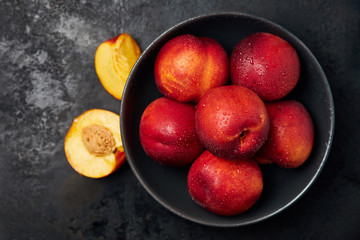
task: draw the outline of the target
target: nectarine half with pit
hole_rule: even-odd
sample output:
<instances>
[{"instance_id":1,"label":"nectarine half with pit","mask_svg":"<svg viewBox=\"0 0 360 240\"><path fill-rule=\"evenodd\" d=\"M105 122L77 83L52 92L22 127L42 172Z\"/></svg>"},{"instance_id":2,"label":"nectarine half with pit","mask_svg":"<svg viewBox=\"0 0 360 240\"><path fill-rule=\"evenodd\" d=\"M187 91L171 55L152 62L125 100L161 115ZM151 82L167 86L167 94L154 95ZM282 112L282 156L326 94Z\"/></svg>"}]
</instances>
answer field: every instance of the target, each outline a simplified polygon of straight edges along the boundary
<instances>
[{"instance_id":1,"label":"nectarine half with pit","mask_svg":"<svg viewBox=\"0 0 360 240\"><path fill-rule=\"evenodd\" d=\"M139 57L141 53L140 49L138 45L134 39L127 33L123 33L123 34L108 40L100 44L96 51L95 56L95 66L96 72L100 81L105 89L113 96L117 99L121 100L124 87L127 80L129 74L133 66Z\"/></svg>"},{"instance_id":2,"label":"nectarine half with pit","mask_svg":"<svg viewBox=\"0 0 360 240\"><path fill-rule=\"evenodd\" d=\"M66 135L64 143L64 148L67 159L73 169L82 175L93 178L99 178L107 176L119 168L126 161L120 133L120 122L119 115L109 111L100 109L93 109L87 111L74 119L72 124Z\"/></svg>"},{"instance_id":3,"label":"nectarine half with pit","mask_svg":"<svg viewBox=\"0 0 360 240\"><path fill-rule=\"evenodd\" d=\"M287 95L296 85L299 79L300 73L300 61L297 53L293 46L283 39L278 36L268 33L260 32L248 36L239 42L234 48L230 58L231 80L233 84L237 84L248 88L256 93L265 101L278 100Z\"/></svg>"},{"instance_id":4,"label":"nectarine half with pit","mask_svg":"<svg viewBox=\"0 0 360 240\"><path fill-rule=\"evenodd\" d=\"M252 91L244 87L236 85L228 85L214 88L208 91L200 100L198 104L195 116L196 126L196 130L201 143L214 155L221 158L232 159L242 159L251 158L261 147L267 138L269 130L269 120L267 111L264 102Z\"/></svg>"},{"instance_id":5,"label":"nectarine half with pit","mask_svg":"<svg viewBox=\"0 0 360 240\"><path fill-rule=\"evenodd\" d=\"M229 60L227 54L224 49L216 40L209 38L199 37L189 34L185 34L174 38L168 41L160 50L155 61L154 74L156 84L159 90L163 95L178 101L185 102L198 102L201 97L205 92L214 87L227 84L229 73Z\"/></svg>"},{"instance_id":6,"label":"nectarine half with pit","mask_svg":"<svg viewBox=\"0 0 360 240\"><path fill-rule=\"evenodd\" d=\"M250 159L232 161L216 157L206 150L192 164L187 177L188 189L193 200L201 206L214 213L228 216L243 213L255 204L261 195L263 188L263 181L262 174L259 167L255 161Z\"/></svg>"},{"instance_id":7,"label":"nectarine half with pit","mask_svg":"<svg viewBox=\"0 0 360 240\"><path fill-rule=\"evenodd\" d=\"M279 101L266 103L267 108L270 120L270 126L269 137L259 152L255 155L255 159L262 161L267 160L271 161L282 167L289 168L296 168L303 164L308 158L312 150L314 141L314 126L310 115L305 107L299 102L295 100L287 100L285 101Z\"/></svg>"},{"instance_id":8,"label":"nectarine half with pit","mask_svg":"<svg viewBox=\"0 0 360 240\"><path fill-rule=\"evenodd\" d=\"M171 166L183 166L190 163L203 151L203 147L198 139L195 128L195 104L189 103L183 103L164 97L162 97L155 100L148 105L142 115L140 122L139 135L140 133L140 141L146 154L155 161L161 164Z\"/></svg>"}]
</instances>

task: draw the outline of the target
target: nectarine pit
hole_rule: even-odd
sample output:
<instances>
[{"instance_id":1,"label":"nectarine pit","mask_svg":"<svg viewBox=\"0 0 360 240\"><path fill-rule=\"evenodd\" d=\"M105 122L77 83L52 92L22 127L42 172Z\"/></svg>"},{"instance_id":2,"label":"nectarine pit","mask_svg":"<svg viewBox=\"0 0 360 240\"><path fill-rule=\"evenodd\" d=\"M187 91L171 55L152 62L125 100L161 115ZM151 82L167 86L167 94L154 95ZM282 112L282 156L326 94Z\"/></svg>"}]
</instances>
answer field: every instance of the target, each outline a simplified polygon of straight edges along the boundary
<instances>
[{"instance_id":1,"label":"nectarine pit","mask_svg":"<svg viewBox=\"0 0 360 240\"><path fill-rule=\"evenodd\" d=\"M117 151L115 147L115 140L112 134L108 129L103 126L95 124L84 127L82 130L82 140L86 148L90 153L95 155L98 156L105 156L111 153L113 153Z\"/></svg>"}]
</instances>

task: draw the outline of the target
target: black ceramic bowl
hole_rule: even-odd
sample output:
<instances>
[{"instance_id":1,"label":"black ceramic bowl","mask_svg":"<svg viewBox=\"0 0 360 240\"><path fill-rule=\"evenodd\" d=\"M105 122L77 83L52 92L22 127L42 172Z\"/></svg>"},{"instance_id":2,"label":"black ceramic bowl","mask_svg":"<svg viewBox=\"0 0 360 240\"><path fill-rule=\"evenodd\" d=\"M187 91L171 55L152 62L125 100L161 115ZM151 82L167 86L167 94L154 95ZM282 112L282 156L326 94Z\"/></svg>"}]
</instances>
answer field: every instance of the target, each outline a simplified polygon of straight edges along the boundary
<instances>
[{"instance_id":1,"label":"black ceramic bowl","mask_svg":"<svg viewBox=\"0 0 360 240\"><path fill-rule=\"evenodd\" d=\"M204 225L225 227L246 225L266 219L282 211L296 201L310 186L318 176L328 156L333 137L334 125L334 107L331 91L325 75L320 65L308 48L295 36L282 27L264 19L245 14L230 13L214 14L192 18L171 28L158 37L142 54L133 68L126 84L122 100L120 113L122 138L127 159L135 175L149 194L170 211L184 218ZM308 160L300 167L296 169L282 169L274 164L261 167L263 173L264 185L263 193L257 203L248 211L236 216L222 216L216 215L202 208L191 199L187 189L187 174L189 167L173 168L159 165L147 156L143 150L139 138L139 126L141 115L149 103L162 96L155 85L154 74L154 62L161 47L169 40L179 35L187 33L212 38L218 41L225 49L230 57L233 48L241 39L250 34L261 31L272 33L285 39L297 50L301 63L301 75L297 85L287 98L296 99L303 103L313 118L315 130L315 138L313 150Z\"/></svg>"}]
</instances>

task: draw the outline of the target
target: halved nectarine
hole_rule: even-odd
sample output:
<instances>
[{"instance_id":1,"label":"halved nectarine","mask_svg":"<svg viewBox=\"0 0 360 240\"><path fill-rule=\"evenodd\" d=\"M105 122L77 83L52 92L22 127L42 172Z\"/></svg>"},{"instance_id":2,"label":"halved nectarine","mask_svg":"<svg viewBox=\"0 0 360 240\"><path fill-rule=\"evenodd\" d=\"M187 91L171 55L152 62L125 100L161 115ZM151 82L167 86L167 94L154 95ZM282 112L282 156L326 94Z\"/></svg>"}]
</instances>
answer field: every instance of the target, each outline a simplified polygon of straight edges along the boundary
<instances>
[{"instance_id":1,"label":"halved nectarine","mask_svg":"<svg viewBox=\"0 0 360 240\"><path fill-rule=\"evenodd\" d=\"M73 169L82 175L93 178L99 178L107 176L119 168L126 161L120 133L120 124L119 115L109 111L100 109L93 109L87 111L74 119L72 124L65 138L64 148L67 159Z\"/></svg>"},{"instance_id":2,"label":"halved nectarine","mask_svg":"<svg viewBox=\"0 0 360 240\"><path fill-rule=\"evenodd\" d=\"M117 99L121 100L124 87L131 70L133 66L139 57L141 53L140 49L137 43L128 33L123 33L100 44L96 51L95 56L95 69L100 81L105 89L113 96Z\"/></svg>"}]
</instances>

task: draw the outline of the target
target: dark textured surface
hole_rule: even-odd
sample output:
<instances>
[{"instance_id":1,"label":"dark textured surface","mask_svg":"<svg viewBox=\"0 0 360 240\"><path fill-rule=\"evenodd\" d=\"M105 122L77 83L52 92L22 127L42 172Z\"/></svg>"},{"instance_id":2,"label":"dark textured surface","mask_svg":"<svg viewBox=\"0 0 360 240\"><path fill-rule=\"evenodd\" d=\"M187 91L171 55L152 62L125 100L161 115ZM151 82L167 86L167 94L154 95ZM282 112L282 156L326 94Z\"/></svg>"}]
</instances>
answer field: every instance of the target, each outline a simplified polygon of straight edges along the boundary
<instances>
[{"instance_id":1,"label":"dark textured surface","mask_svg":"<svg viewBox=\"0 0 360 240\"><path fill-rule=\"evenodd\" d=\"M359 239L360 205L360 149L359 125L360 85L360 4L357 0L331 1L208 1L45 1L0 1L1 30L0 47L0 120L0 239L210 239ZM133 36L143 50L161 33L175 24L194 16L223 11L243 12L266 18L285 27L305 43L318 59L328 78L334 96L336 119L335 136L330 157L316 182L304 196L286 211L261 223L239 228L211 228L187 221L168 211L154 200L140 185L128 165L107 178L95 180L83 177L74 172L66 160L63 150L63 140L73 118L90 108L101 108L119 112L120 103L103 89L96 75L94 67L94 54L97 46L103 41L123 32L127 32Z\"/></svg>"}]
</instances>

